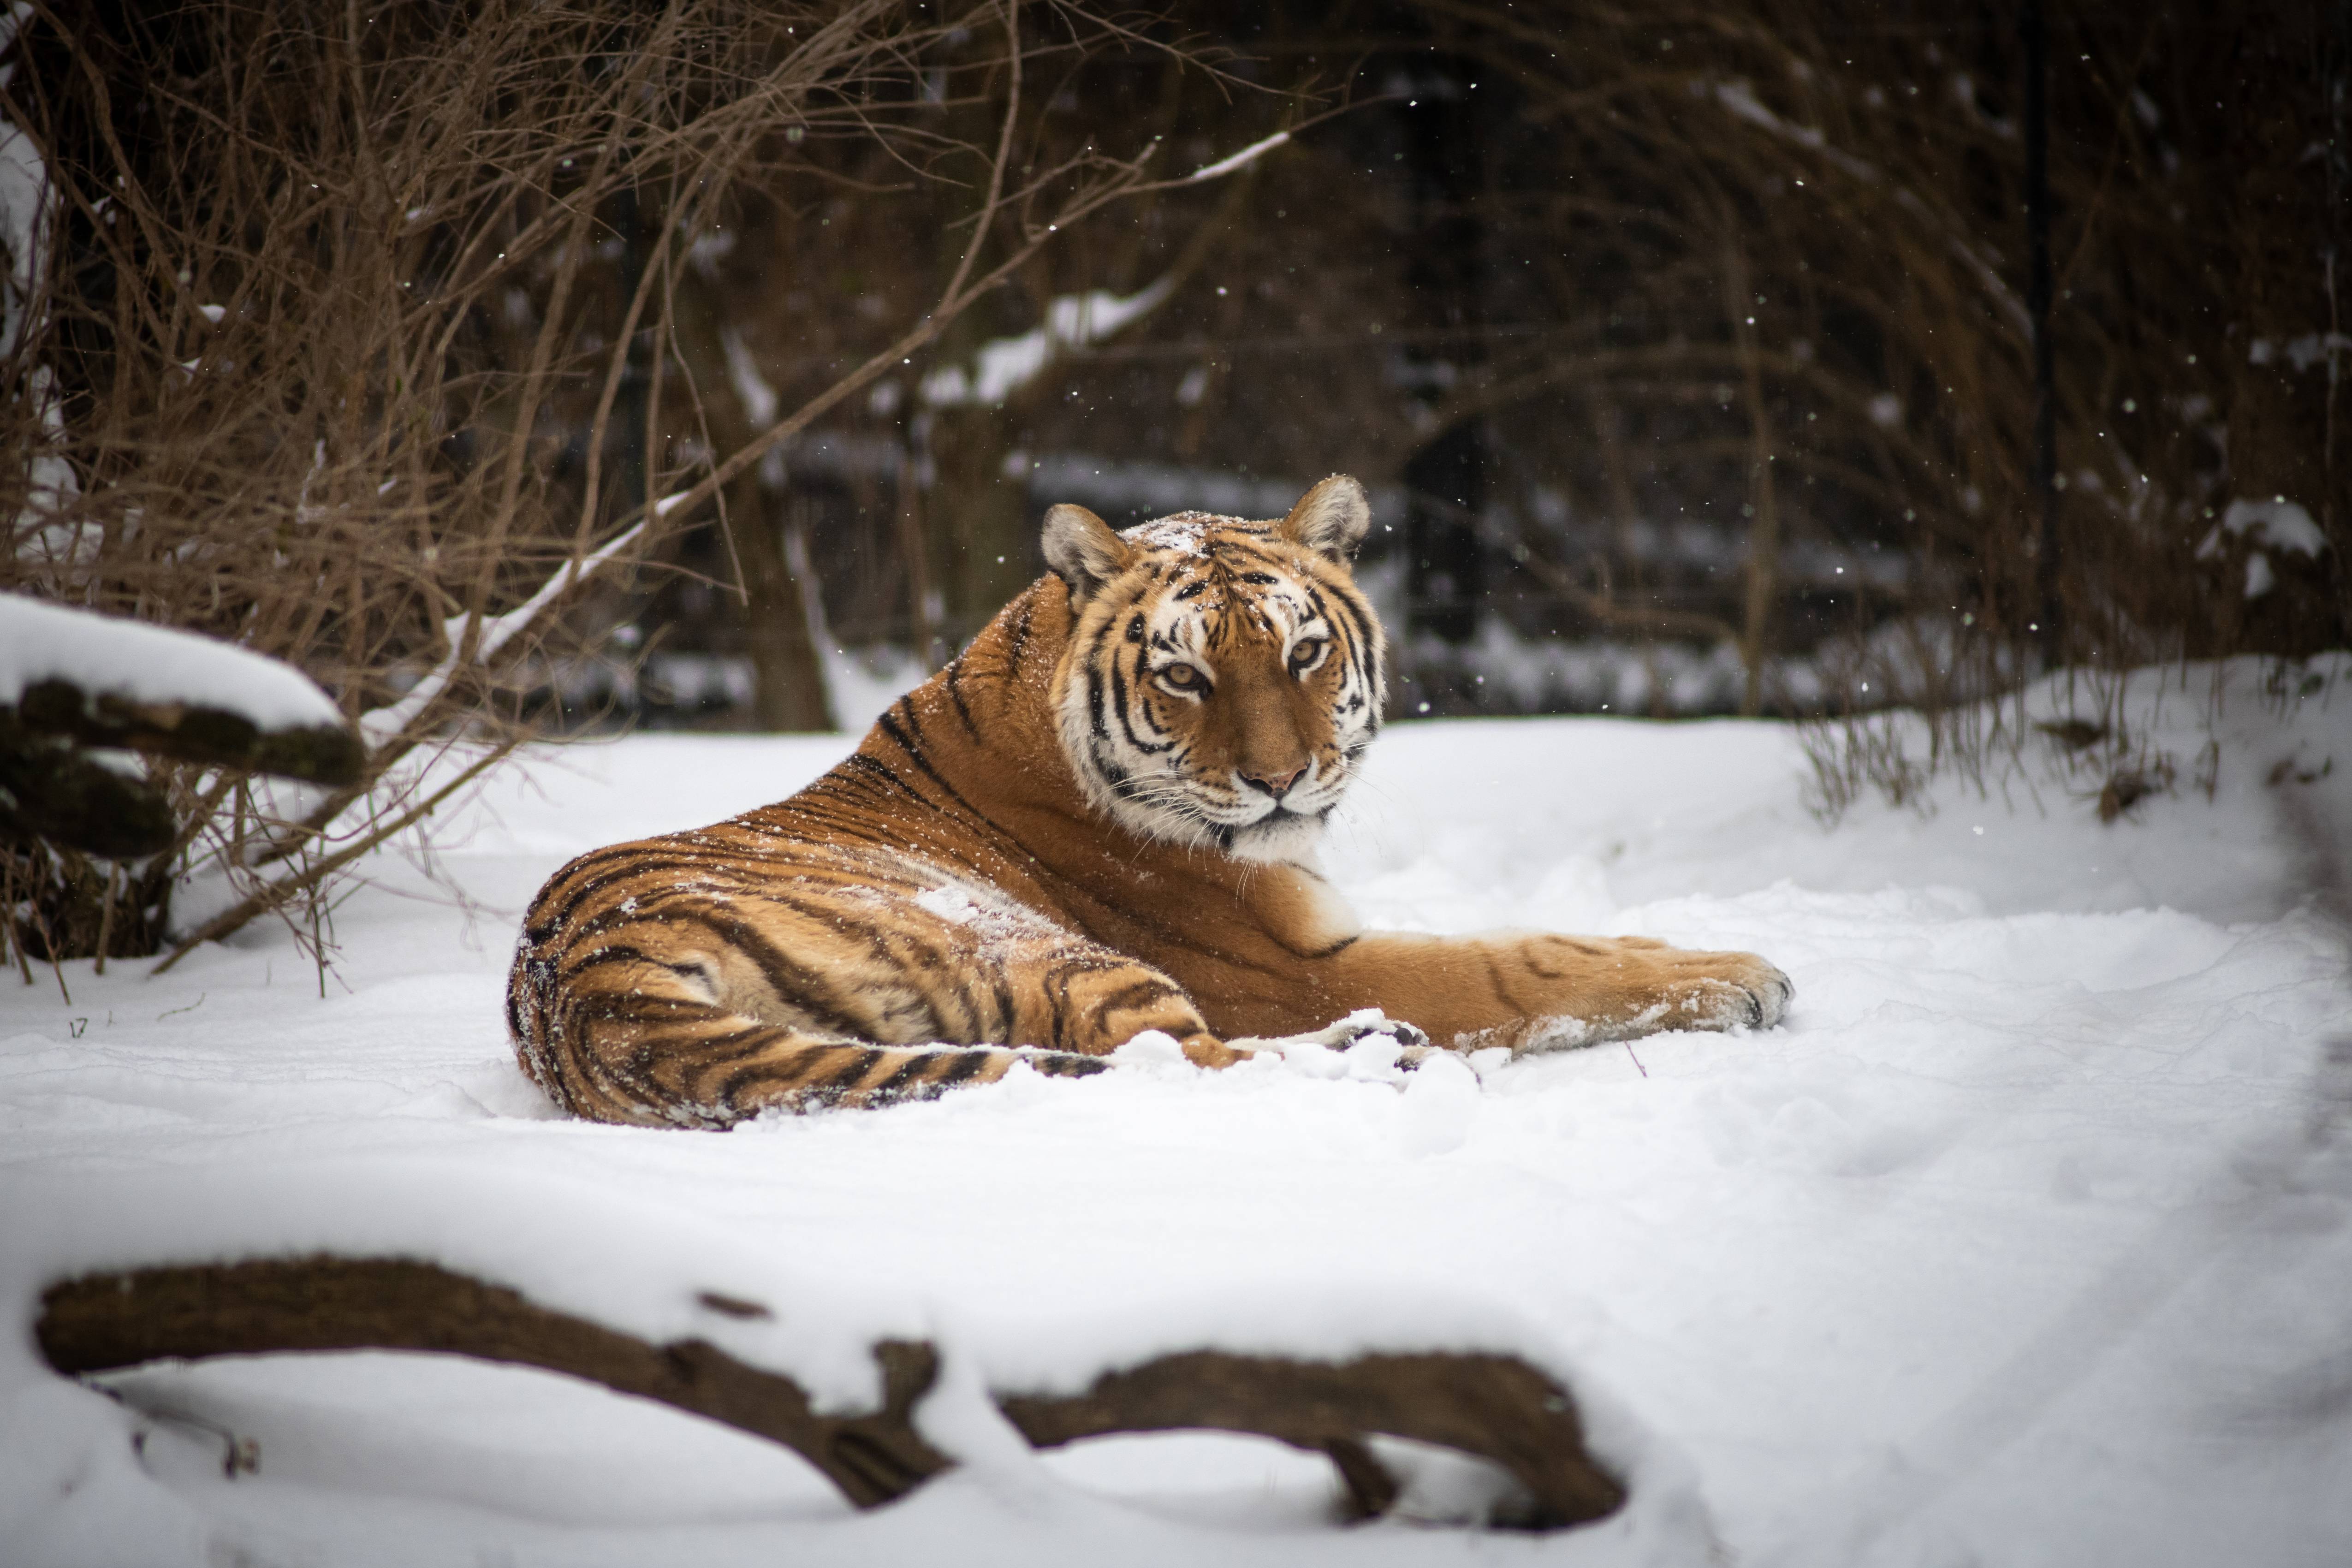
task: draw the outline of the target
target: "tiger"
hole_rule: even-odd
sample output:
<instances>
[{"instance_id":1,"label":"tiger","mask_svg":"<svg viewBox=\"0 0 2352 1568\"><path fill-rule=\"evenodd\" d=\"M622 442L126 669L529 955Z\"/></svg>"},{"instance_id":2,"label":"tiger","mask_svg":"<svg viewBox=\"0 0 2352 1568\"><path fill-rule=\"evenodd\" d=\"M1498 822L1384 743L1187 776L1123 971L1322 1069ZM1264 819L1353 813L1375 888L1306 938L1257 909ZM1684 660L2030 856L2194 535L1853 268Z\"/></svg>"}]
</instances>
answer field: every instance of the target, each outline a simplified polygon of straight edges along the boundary
<instances>
[{"instance_id":1,"label":"tiger","mask_svg":"<svg viewBox=\"0 0 2352 1568\"><path fill-rule=\"evenodd\" d=\"M1020 1066L1049 1078L1097 1074L1122 1044L1159 1031L1198 1068L1217 1069L1307 1040L1341 1049L1384 1033L1402 1058L1504 1047L1516 1056L1672 1029L1766 1029L1781 1022L1794 990L1781 971L1750 952L1682 951L1653 939L1507 931L1455 937L1366 930L1317 868L1316 847L1382 726L1387 650L1381 627L1350 568L1372 516L1363 485L1337 474L1318 483L1278 521L1181 511L1118 532L1083 506L1052 506L1042 527L1046 573L997 614L946 667L889 707L847 759L792 797L715 825L591 851L556 871L528 909L510 973L506 1017L521 1068L562 1109L584 1119L656 1126L724 1128L767 1111L881 1106L1000 1079Z\"/></svg>"}]
</instances>

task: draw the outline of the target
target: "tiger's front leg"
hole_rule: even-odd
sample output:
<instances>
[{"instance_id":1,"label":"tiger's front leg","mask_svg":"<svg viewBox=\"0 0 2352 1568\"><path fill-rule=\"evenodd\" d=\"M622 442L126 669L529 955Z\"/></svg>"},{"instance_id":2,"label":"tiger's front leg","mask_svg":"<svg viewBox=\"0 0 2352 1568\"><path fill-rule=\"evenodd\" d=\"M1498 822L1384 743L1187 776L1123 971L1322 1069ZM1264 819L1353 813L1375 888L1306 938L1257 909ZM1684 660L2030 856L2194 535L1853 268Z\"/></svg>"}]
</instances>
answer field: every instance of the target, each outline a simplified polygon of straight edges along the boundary
<instances>
[{"instance_id":1,"label":"tiger's front leg","mask_svg":"<svg viewBox=\"0 0 2352 1568\"><path fill-rule=\"evenodd\" d=\"M1667 1031L1771 1028L1785 1016L1794 987L1780 970L1752 952L1686 951L1647 937L1588 937L1528 932L1458 938L1369 932L1335 957L1332 990L1356 1005L1371 1005L1424 1028L1436 1044L1462 1051L1503 1045L1517 1053L1591 1044Z\"/></svg>"}]
</instances>

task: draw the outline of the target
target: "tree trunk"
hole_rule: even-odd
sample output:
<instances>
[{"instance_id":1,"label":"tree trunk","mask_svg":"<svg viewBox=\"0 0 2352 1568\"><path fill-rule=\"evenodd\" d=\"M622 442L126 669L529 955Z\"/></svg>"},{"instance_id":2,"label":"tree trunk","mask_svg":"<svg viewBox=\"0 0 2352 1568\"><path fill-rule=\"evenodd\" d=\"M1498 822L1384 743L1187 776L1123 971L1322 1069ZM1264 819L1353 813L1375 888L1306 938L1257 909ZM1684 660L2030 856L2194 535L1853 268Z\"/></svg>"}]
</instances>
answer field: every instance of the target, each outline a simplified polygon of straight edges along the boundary
<instances>
[{"instance_id":1,"label":"tree trunk","mask_svg":"<svg viewBox=\"0 0 2352 1568\"><path fill-rule=\"evenodd\" d=\"M932 435L937 480L924 502L940 578L948 639L960 647L1043 570L1029 518L1026 471L1008 472L1007 463L1017 454L1024 401L1054 378L1051 365L1038 379L1015 391L1006 405L959 407L937 411Z\"/></svg>"},{"instance_id":2,"label":"tree trunk","mask_svg":"<svg viewBox=\"0 0 2352 1568\"><path fill-rule=\"evenodd\" d=\"M721 520L741 574L746 645L753 672L753 725L765 731L829 731L835 728L821 653L813 637L802 588L784 555L781 521L754 466L723 489ZM692 378L711 447L721 454L740 450L757 432L730 369L717 301L709 285L689 266L679 276L674 308L677 349Z\"/></svg>"},{"instance_id":3,"label":"tree trunk","mask_svg":"<svg viewBox=\"0 0 2352 1568\"><path fill-rule=\"evenodd\" d=\"M1722 207L1723 237L1722 286L1727 324L1742 366L1744 400L1749 416L1748 566L1740 649L1745 669L1741 713L1751 718L1761 712L1765 666L1769 657L1780 595L1779 563L1781 533L1774 479L1775 443L1758 342L1750 275L1737 226L1738 216L1727 202Z\"/></svg>"}]
</instances>

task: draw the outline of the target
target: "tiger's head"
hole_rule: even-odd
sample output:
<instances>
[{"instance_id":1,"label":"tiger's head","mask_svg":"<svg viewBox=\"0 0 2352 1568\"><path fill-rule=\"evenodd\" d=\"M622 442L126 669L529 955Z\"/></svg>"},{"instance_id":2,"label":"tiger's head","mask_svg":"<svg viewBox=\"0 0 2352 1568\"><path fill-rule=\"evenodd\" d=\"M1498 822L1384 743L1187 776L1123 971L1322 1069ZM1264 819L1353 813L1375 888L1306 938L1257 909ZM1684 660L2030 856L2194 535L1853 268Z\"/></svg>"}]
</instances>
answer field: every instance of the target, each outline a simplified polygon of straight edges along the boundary
<instances>
[{"instance_id":1,"label":"tiger's head","mask_svg":"<svg viewBox=\"0 0 2352 1568\"><path fill-rule=\"evenodd\" d=\"M1074 625L1051 691L1063 747L1091 803L1147 838L1214 846L1239 858L1271 862L1308 854L1354 777L1382 718L1384 637L1370 605L1355 585L1349 563L1370 525L1369 500L1357 479L1336 475L1317 485L1278 522L1181 512L1118 533L1082 506L1055 505L1043 529L1045 560L1066 585Z\"/></svg>"}]
</instances>

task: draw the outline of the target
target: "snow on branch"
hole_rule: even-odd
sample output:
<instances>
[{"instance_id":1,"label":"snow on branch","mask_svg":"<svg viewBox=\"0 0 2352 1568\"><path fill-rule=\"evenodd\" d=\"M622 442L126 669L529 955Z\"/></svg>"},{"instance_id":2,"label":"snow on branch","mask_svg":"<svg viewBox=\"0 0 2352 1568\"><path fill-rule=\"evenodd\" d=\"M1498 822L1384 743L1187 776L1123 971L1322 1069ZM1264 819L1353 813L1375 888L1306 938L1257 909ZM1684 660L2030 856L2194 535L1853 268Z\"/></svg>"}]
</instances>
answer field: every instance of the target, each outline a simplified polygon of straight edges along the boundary
<instances>
[{"instance_id":1,"label":"snow on branch","mask_svg":"<svg viewBox=\"0 0 2352 1568\"><path fill-rule=\"evenodd\" d=\"M362 769L361 748L333 700L298 670L279 661L201 635L12 595L0 595L0 725L14 738L57 737L85 746L127 748L193 762L265 772L330 784L351 783Z\"/></svg>"},{"instance_id":2,"label":"snow on branch","mask_svg":"<svg viewBox=\"0 0 2352 1568\"><path fill-rule=\"evenodd\" d=\"M1027 332L990 342L979 349L971 373L960 366L948 366L933 373L922 382L922 397L934 406L996 405L1045 370L1059 352L1103 341L1156 308L1172 293L1176 279L1171 272L1134 295L1120 297L1101 289L1058 297L1048 302L1044 323Z\"/></svg>"},{"instance_id":3,"label":"snow on branch","mask_svg":"<svg viewBox=\"0 0 2352 1568\"><path fill-rule=\"evenodd\" d=\"M396 738L449 684L467 653L467 633L478 622L479 629L468 663L486 665L509 642L528 630L547 608L635 541L647 526L642 520L586 556L569 562L522 604L499 616L482 617L471 613L444 622L444 635L450 652L396 702L365 715L361 725L372 742L381 745ZM656 503L656 514L667 509Z\"/></svg>"},{"instance_id":4,"label":"snow on branch","mask_svg":"<svg viewBox=\"0 0 2352 1568\"><path fill-rule=\"evenodd\" d=\"M1223 159L1199 168L1181 183L1188 184L1204 183L1240 170L1272 150L1286 143L1290 140L1289 132L1276 132Z\"/></svg>"}]
</instances>

